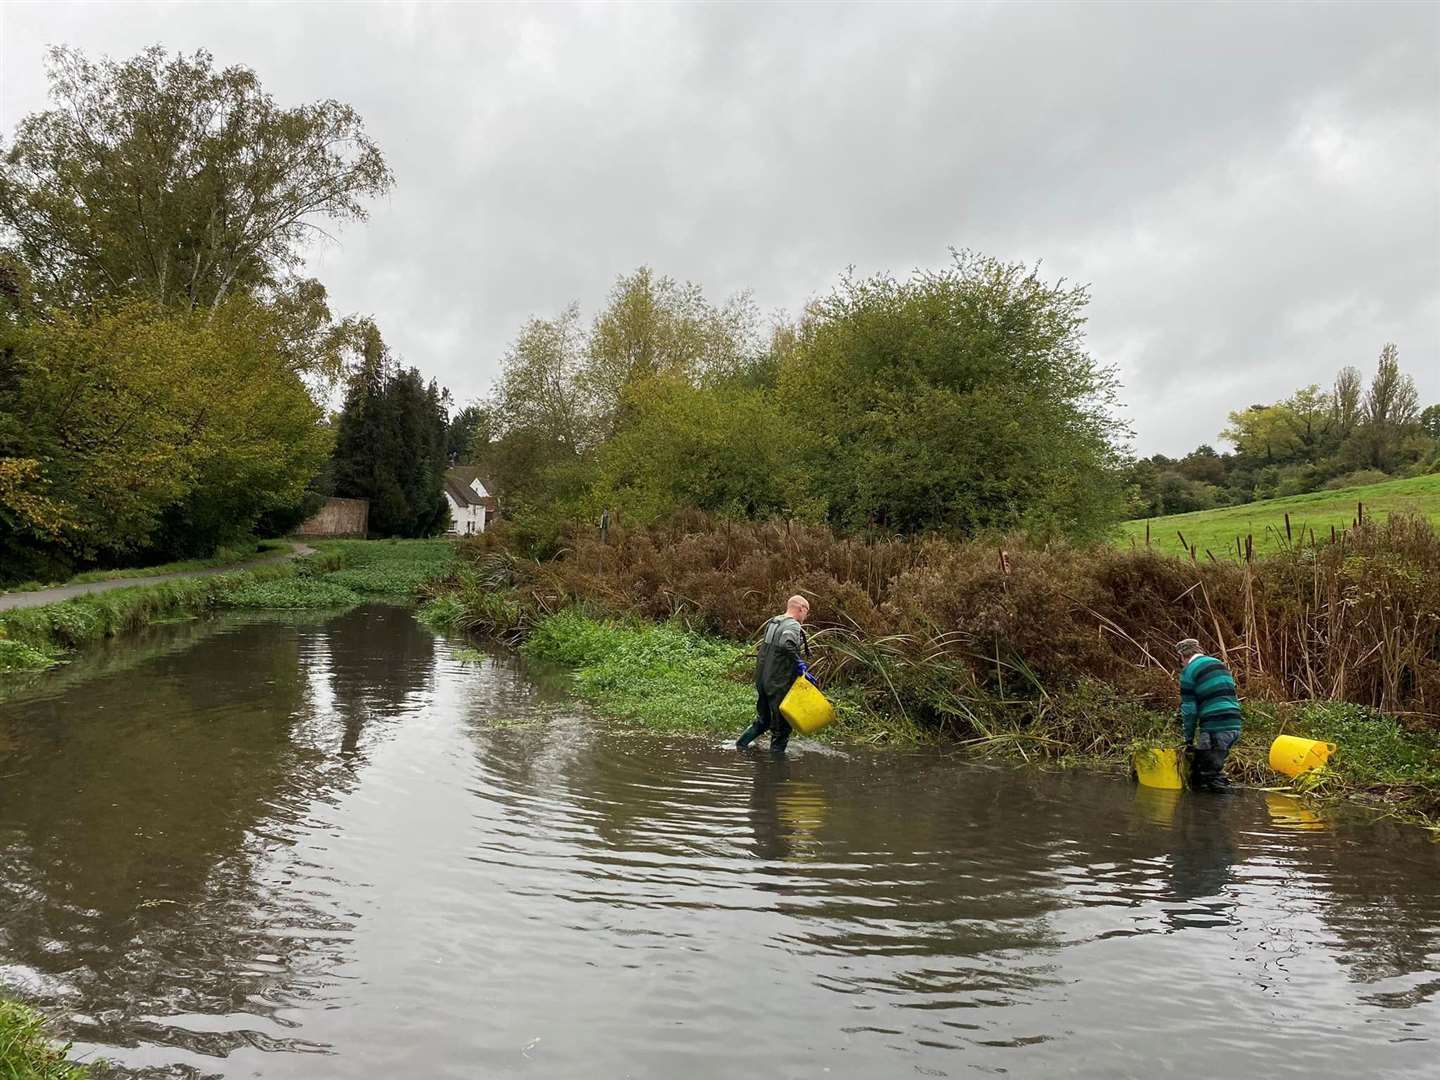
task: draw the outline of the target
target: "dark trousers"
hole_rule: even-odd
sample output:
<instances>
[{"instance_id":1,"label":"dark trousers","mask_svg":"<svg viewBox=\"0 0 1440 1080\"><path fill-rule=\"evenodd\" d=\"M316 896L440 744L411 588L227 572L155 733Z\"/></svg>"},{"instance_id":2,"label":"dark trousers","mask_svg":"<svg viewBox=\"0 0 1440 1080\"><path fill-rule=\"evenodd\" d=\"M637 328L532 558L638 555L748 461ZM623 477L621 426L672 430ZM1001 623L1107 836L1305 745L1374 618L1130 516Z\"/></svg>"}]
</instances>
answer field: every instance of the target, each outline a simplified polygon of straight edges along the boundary
<instances>
[{"instance_id":1,"label":"dark trousers","mask_svg":"<svg viewBox=\"0 0 1440 1080\"><path fill-rule=\"evenodd\" d=\"M1225 731L1209 732L1201 730L1196 733L1190 756L1190 777L1192 790L1214 790L1224 788L1228 783L1223 774L1223 767L1231 749L1240 735L1240 731Z\"/></svg>"},{"instance_id":2,"label":"dark trousers","mask_svg":"<svg viewBox=\"0 0 1440 1080\"><path fill-rule=\"evenodd\" d=\"M779 710L779 706L785 694L767 694L762 690L757 690L757 718L737 740L737 747L744 749L767 730L771 732L770 751L777 754L785 752L791 732L790 726Z\"/></svg>"}]
</instances>

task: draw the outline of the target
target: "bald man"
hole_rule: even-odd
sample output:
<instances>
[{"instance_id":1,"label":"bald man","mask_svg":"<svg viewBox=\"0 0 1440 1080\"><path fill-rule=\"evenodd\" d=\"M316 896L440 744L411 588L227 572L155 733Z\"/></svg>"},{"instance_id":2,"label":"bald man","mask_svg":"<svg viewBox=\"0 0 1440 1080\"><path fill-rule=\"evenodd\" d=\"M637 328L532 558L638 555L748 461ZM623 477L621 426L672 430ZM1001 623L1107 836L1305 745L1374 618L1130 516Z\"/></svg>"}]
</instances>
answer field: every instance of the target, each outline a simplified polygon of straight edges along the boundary
<instances>
[{"instance_id":1,"label":"bald man","mask_svg":"<svg viewBox=\"0 0 1440 1080\"><path fill-rule=\"evenodd\" d=\"M809 602L803 596L795 595L788 600L785 613L774 617L766 623L758 652L756 674L757 718L736 741L737 748L744 750L760 735L767 730L771 731L770 751L784 755L791 732L789 724L780 712L779 706L798 676L807 674L803 656L808 650L808 643L802 626L810 612Z\"/></svg>"}]
</instances>

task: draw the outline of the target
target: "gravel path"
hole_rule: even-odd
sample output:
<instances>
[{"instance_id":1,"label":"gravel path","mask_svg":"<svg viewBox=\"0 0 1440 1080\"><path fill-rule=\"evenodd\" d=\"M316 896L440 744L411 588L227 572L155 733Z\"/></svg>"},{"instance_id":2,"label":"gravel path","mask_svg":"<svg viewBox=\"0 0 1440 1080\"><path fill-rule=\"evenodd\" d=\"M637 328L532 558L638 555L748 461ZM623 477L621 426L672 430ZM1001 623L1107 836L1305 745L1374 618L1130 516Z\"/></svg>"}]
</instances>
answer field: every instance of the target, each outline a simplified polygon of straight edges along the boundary
<instances>
[{"instance_id":1,"label":"gravel path","mask_svg":"<svg viewBox=\"0 0 1440 1080\"><path fill-rule=\"evenodd\" d=\"M314 549L302 543L292 543L292 552L275 554L246 562L197 570L175 572L150 576L121 578L21 592L0 593L0 611L39 606L71 599L75 597L118 589L153 585L170 580L204 577L246 569L314 554Z\"/></svg>"}]
</instances>

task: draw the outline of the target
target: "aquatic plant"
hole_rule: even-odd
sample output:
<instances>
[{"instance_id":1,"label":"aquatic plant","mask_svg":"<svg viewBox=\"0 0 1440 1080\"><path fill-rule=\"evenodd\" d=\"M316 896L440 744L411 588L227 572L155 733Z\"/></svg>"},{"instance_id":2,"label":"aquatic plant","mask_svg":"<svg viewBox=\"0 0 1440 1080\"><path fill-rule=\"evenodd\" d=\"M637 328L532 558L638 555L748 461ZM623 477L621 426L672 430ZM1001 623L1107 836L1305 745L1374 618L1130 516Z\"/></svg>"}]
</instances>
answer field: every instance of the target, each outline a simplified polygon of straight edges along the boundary
<instances>
[{"instance_id":1,"label":"aquatic plant","mask_svg":"<svg viewBox=\"0 0 1440 1080\"><path fill-rule=\"evenodd\" d=\"M43 651L23 642L0 638L0 672L30 671L43 670L59 662L59 658L52 652Z\"/></svg>"}]
</instances>

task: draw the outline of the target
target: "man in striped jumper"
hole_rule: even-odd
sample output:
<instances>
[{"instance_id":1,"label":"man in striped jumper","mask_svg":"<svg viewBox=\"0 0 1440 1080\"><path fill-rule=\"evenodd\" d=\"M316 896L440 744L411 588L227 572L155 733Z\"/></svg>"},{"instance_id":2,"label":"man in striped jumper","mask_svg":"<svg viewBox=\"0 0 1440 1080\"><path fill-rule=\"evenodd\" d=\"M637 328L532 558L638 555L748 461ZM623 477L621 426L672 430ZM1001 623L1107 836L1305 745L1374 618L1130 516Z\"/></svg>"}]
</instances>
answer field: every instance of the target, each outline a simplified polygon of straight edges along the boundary
<instances>
[{"instance_id":1,"label":"man in striped jumper","mask_svg":"<svg viewBox=\"0 0 1440 1080\"><path fill-rule=\"evenodd\" d=\"M1180 641L1177 648L1183 667L1179 680L1183 731L1187 748L1191 750L1191 787L1196 790L1223 791L1229 786L1222 771L1228 754L1241 734L1242 718L1235 680L1223 662L1202 652L1199 642L1193 638Z\"/></svg>"}]
</instances>

